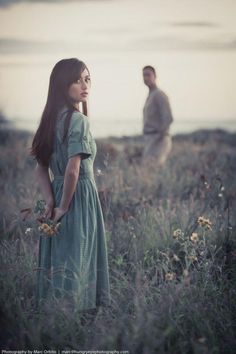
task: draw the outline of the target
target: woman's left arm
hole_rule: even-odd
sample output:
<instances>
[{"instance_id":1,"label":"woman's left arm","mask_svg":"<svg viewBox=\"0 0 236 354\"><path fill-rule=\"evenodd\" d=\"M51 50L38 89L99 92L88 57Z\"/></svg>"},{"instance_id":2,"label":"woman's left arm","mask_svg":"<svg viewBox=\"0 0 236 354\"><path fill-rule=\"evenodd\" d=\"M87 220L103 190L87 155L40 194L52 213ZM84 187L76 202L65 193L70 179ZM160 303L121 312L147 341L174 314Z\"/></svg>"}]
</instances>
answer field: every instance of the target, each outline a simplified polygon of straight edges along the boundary
<instances>
[{"instance_id":1,"label":"woman's left arm","mask_svg":"<svg viewBox=\"0 0 236 354\"><path fill-rule=\"evenodd\" d=\"M46 208L44 216L48 218L51 218L53 209L54 207L54 199L52 189L51 182L49 174L48 167L42 165L38 163L37 164L35 170L36 179L37 181L41 191L44 199L46 203Z\"/></svg>"}]
</instances>

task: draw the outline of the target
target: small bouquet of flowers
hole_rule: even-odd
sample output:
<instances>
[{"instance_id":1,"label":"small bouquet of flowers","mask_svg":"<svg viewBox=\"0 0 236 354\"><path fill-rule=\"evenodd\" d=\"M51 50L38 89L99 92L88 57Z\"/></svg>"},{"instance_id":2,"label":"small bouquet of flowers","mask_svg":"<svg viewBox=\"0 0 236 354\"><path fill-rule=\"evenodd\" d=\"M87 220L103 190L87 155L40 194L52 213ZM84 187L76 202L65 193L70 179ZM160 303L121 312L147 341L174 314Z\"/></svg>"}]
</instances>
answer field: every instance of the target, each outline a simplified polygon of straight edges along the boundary
<instances>
[{"instance_id":1,"label":"small bouquet of flowers","mask_svg":"<svg viewBox=\"0 0 236 354\"><path fill-rule=\"evenodd\" d=\"M57 234L58 232L59 227L61 223L60 222L56 223L51 219L44 216L46 208L46 204L45 200L37 200L36 204L33 208L29 208L23 209L20 211L22 218L23 222L24 221L28 218L33 215L33 227L29 227L25 230L25 234L31 233L31 232L34 228L36 222L36 227L40 234L41 235L49 236L53 236Z\"/></svg>"}]
</instances>

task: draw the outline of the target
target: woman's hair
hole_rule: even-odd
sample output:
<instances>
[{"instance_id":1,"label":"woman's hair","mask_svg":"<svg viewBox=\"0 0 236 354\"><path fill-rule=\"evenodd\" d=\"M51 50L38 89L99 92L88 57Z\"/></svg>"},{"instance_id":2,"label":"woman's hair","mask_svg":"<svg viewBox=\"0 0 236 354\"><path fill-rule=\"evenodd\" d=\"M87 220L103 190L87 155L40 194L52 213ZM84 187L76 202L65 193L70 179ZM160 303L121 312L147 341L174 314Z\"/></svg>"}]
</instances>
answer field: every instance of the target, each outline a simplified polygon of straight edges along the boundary
<instances>
[{"instance_id":1,"label":"woman's hair","mask_svg":"<svg viewBox=\"0 0 236 354\"><path fill-rule=\"evenodd\" d=\"M67 59L63 59L56 63L51 73L50 77L48 93L46 104L42 114L38 128L33 139L30 154L41 164L47 167L49 166L50 157L53 151L56 122L57 114L60 108L65 104L69 109L65 120L63 140L64 141L67 134L70 122L71 116L74 110L76 110L68 94L69 86L74 83L81 77L81 73L86 69L89 71L86 65L80 60L76 58L71 58ZM82 102L83 114L87 115L87 106L86 102Z\"/></svg>"}]
</instances>

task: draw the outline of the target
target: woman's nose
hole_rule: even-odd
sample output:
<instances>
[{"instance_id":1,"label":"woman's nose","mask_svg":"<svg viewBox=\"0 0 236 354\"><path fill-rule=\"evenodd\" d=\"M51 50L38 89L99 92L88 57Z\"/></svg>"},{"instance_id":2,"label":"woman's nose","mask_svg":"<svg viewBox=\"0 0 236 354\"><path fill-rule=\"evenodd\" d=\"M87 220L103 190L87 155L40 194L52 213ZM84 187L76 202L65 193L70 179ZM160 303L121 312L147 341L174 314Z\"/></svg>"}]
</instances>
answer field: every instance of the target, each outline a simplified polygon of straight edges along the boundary
<instances>
[{"instance_id":1,"label":"woman's nose","mask_svg":"<svg viewBox=\"0 0 236 354\"><path fill-rule=\"evenodd\" d=\"M82 82L82 89L85 89L83 90L87 89L88 85L84 82Z\"/></svg>"}]
</instances>

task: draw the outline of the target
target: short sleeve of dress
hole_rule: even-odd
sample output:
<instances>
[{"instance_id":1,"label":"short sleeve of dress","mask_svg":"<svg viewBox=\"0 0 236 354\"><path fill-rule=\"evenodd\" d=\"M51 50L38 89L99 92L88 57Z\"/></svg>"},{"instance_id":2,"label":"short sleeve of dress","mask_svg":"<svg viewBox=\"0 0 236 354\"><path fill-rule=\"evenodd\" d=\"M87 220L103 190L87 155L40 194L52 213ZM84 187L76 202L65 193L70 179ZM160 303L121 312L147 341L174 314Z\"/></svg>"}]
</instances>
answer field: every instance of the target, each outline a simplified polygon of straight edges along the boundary
<instances>
[{"instance_id":1,"label":"short sleeve of dress","mask_svg":"<svg viewBox=\"0 0 236 354\"><path fill-rule=\"evenodd\" d=\"M89 142L89 123L87 119L88 118L84 116L79 113L75 112L74 114L73 112L71 119L68 134L68 158L69 158L78 154L81 154L81 159L85 159L91 156L92 153Z\"/></svg>"}]
</instances>

